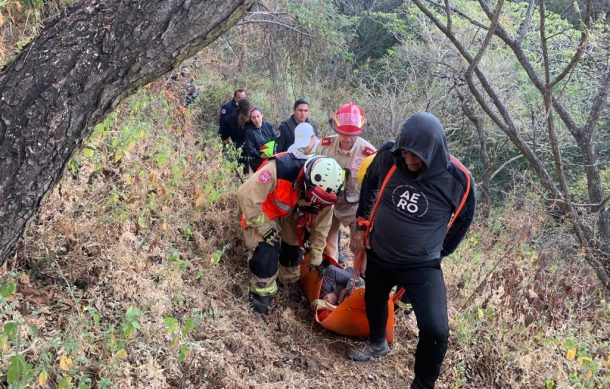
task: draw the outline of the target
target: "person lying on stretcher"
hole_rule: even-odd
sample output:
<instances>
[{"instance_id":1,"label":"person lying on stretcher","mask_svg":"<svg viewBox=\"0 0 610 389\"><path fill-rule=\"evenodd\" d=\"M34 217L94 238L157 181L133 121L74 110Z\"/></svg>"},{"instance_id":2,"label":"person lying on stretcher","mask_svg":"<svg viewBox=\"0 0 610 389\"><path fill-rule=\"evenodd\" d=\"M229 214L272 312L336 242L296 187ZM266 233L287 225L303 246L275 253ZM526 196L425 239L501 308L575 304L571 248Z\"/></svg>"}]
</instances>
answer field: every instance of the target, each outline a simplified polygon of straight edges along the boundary
<instances>
[{"instance_id":1,"label":"person lying on stretcher","mask_svg":"<svg viewBox=\"0 0 610 389\"><path fill-rule=\"evenodd\" d=\"M315 300L311 303L314 310L321 308L333 310L351 294L355 290L365 285L364 278L358 277L354 285L354 268L348 268L344 269L331 265L319 268L323 275L323 281L320 293L320 298Z\"/></svg>"}]
</instances>

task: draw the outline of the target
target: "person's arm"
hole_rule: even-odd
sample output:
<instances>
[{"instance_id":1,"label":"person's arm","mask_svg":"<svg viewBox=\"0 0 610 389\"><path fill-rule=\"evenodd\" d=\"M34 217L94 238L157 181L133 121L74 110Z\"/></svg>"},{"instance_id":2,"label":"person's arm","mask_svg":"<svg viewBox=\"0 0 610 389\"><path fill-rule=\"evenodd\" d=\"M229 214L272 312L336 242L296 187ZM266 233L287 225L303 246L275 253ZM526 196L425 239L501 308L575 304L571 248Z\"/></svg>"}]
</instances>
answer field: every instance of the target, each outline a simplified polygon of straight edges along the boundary
<instances>
[{"instance_id":1,"label":"person's arm","mask_svg":"<svg viewBox=\"0 0 610 389\"><path fill-rule=\"evenodd\" d=\"M322 253L326 244L326 238L331 228L333 211L333 206L327 206L320 209L318 213L314 215L311 222L308 227L310 233L309 240L310 252L309 252L311 264L319 266L322 261Z\"/></svg>"},{"instance_id":2,"label":"person's arm","mask_svg":"<svg viewBox=\"0 0 610 389\"><path fill-rule=\"evenodd\" d=\"M221 110L219 116L219 135L221 136L222 140L226 140L228 137L228 123L229 125L228 120L231 115L231 114L227 108L227 104L226 103L222 105Z\"/></svg>"},{"instance_id":3,"label":"person's arm","mask_svg":"<svg viewBox=\"0 0 610 389\"><path fill-rule=\"evenodd\" d=\"M368 220L378 194L381 185L388 171L394 162L394 158L391 152L393 144L392 142L388 142L378 150L376 155L366 172L362 184L356 217Z\"/></svg>"},{"instance_id":4,"label":"person's arm","mask_svg":"<svg viewBox=\"0 0 610 389\"><path fill-rule=\"evenodd\" d=\"M256 172L240 186L237 192L237 199L241 210L245 219L246 226L254 228L262 235L266 230L274 225L266 216L263 212L262 205L268 195L275 189L277 181L277 176L275 162L271 161L260 171Z\"/></svg>"},{"instance_id":5,"label":"person's arm","mask_svg":"<svg viewBox=\"0 0 610 389\"><path fill-rule=\"evenodd\" d=\"M353 233L350 239L349 248L356 257L364 250L369 248L369 242L367 238L368 224L360 224L357 219L363 219L370 222L370 216L381 186L386 175L389 170L394 163L394 158L391 151L394 142L389 142L378 150L373 160L367 170L362 183L358 207L356 214L357 222ZM360 275L364 276L366 269L366 256L364 256L360 266Z\"/></svg>"},{"instance_id":6,"label":"person's arm","mask_svg":"<svg viewBox=\"0 0 610 389\"><path fill-rule=\"evenodd\" d=\"M245 143L244 148L245 146L246 154L249 159L259 157L259 152L260 154L258 143L256 137L255 131L258 131L253 128L246 128L245 132L246 134L245 139Z\"/></svg>"},{"instance_id":7,"label":"person's arm","mask_svg":"<svg viewBox=\"0 0 610 389\"><path fill-rule=\"evenodd\" d=\"M250 157L249 163L252 170L252 171L256 172L258 168L259 168L263 161L263 160L260 156L258 157Z\"/></svg>"},{"instance_id":8,"label":"person's arm","mask_svg":"<svg viewBox=\"0 0 610 389\"><path fill-rule=\"evenodd\" d=\"M254 171L256 171L262 162L259 140L257 139L257 135L262 136L260 132L264 129L256 129L252 127L246 129L246 137L245 146L250 168Z\"/></svg>"},{"instance_id":9,"label":"person's arm","mask_svg":"<svg viewBox=\"0 0 610 389\"><path fill-rule=\"evenodd\" d=\"M277 143L278 138L277 133L278 133L271 123L267 122L264 122L263 125L267 128L268 136L269 140L275 140L277 145Z\"/></svg>"},{"instance_id":10,"label":"person's arm","mask_svg":"<svg viewBox=\"0 0 610 389\"><path fill-rule=\"evenodd\" d=\"M445 236L441 253L441 257L445 257L453 253L466 234L474 218L476 203L475 182L471 174L470 192L464 206ZM465 177L463 183L465 186Z\"/></svg>"}]
</instances>

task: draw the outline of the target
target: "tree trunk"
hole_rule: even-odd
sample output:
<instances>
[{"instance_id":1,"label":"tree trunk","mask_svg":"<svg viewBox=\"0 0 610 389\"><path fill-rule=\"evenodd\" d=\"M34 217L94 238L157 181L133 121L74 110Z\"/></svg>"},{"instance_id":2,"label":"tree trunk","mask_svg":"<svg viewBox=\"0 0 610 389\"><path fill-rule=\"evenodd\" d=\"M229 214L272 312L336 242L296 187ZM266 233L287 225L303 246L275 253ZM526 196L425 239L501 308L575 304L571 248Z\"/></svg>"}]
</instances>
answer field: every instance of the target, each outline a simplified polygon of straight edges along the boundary
<instances>
[{"instance_id":1,"label":"tree trunk","mask_svg":"<svg viewBox=\"0 0 610 389\"><path fill-rule=\"evenodd\" d=\"M58 182L69 159L98 122L119 102L138 88L161 76L220 36L244 16L254 0L149 0L145 2L126 0L83 0L72 6L61 16L50 22L32 42L10 63L0 73L0 200L0 265L11 255L29 220L37 211L45 194Z\"/></svg>"}]
</instances>

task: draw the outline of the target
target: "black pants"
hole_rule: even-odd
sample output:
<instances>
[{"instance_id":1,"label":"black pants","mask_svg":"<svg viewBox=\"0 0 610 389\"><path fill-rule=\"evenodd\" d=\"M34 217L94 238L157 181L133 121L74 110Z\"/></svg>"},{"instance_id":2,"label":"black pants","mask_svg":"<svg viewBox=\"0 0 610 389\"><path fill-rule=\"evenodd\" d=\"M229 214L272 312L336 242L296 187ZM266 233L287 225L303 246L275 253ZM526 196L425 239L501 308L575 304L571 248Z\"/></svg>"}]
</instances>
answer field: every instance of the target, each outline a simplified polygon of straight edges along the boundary
<instances>
[{"instance_id":1,"label":"black pants","mask_svg":"<svg viewBox=\"0 0 610 389\"><path fill-rule=\"evenodd\" d=\"M429 261L409 267L398 267L388 264L376 255L373 251L368 250L367 257L365 299L367 317L369 322L370 330L370 338L372 342L382 342L386 336L386 327L388 315L387 302L389 294L393 286L398 285L404 288L411 299L419 331L419 338L415 358L415 378L412 388L433 388L434 384L440 373L441 365L447 349L447 342L449 333L445 285L439 260Z\"/></svg>"}]
</instances>

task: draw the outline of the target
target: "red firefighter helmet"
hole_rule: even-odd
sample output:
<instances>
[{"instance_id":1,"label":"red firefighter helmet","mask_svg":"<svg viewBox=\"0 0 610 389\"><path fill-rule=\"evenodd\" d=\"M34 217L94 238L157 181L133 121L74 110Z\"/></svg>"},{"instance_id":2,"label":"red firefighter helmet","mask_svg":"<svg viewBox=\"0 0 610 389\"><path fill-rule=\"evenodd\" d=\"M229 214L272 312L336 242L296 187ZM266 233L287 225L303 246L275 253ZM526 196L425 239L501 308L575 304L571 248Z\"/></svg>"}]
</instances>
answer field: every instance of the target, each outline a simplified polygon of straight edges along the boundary
<instances>
[{"instance_id":1,"label":"red firefighter helmet","mask_svg":"<svg viewBox=\"0 0 610 389\"><path fill-rule=\"evenodd\" d=\"M364 111L357 105L353 103L349 103L340 107L334 114L334 118L335 131L344 135L360 135L363 131L365 122Z\"/></svg>"}]
</instances>

